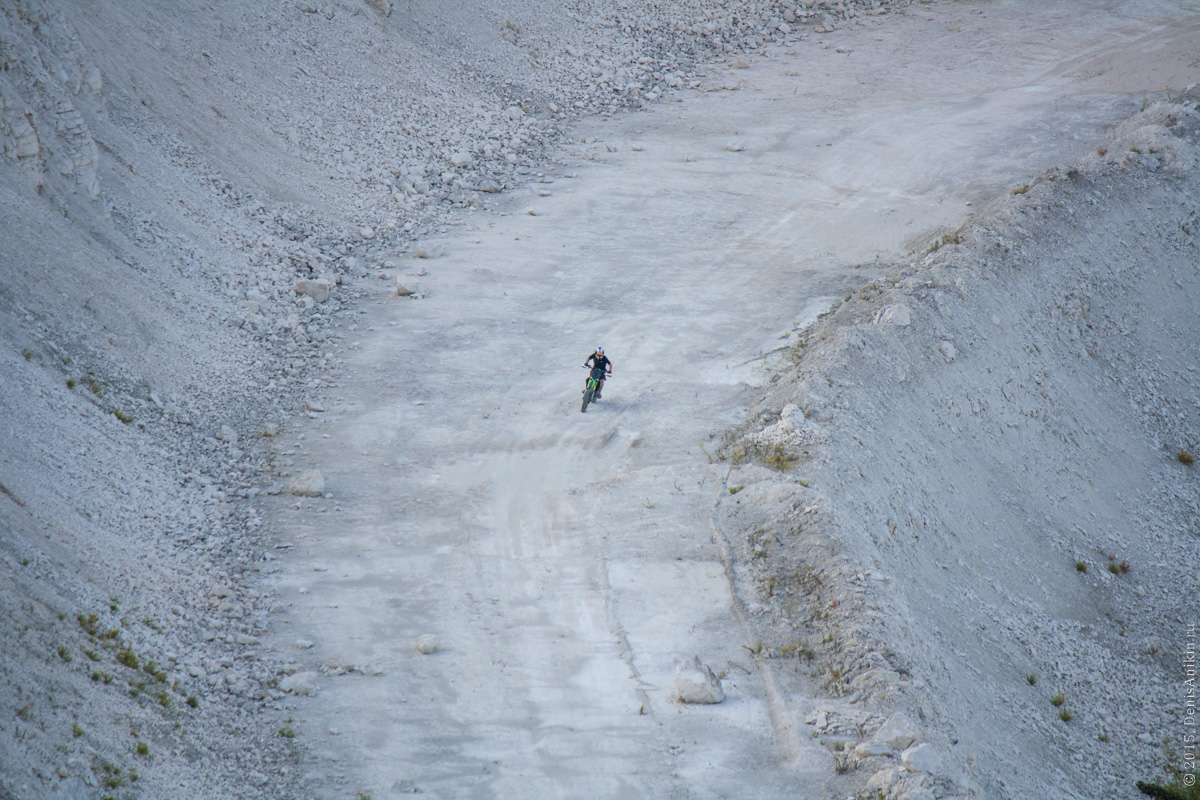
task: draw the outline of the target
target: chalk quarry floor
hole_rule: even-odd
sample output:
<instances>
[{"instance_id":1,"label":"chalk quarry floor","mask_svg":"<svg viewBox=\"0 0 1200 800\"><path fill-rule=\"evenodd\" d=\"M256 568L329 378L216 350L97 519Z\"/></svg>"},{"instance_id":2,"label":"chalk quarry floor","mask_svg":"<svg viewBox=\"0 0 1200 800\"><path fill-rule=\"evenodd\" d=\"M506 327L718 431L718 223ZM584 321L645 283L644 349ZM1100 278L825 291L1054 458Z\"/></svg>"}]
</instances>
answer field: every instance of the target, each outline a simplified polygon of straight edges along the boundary
<instances>
[{"instance_id":1,"label":"chalk quarry floor","mask_svg":"<svg viewBox=\"0 0 1200 800\"><path fill-rule=\"evenodd\" d=\"M837 31L751 61L749 69L711 70L708 91L617 120L584 122L558 165L490 210L468 213L436 242L446 253L437 259L402 259L398 273L422 298L395 298L391 282L371 280L375 294L343 322L346 364L321 399L327 409L284 433L277 458L292 473L320 467L331 498L268 500L267 515L285 543L274 579L288 603L272 644L306 670L333 662L378 667L383 674L322 676L317 696L293 700L297 731L314 753L310 776L333 796L414 788L438 797L822 797L834 772L831 755L804 735L803 718L821 698L793 674L784 693L741 645L750 644L714 541L710 512L726 468L709 463L697 444L737 421L766 377L767 354L788 343L779 337L907 251L961 225L975 206L1095 147L1105 130L1181 74L1197 27L1179 26L1179 5L1167 2L1026 4L1002 2L921 8ZM693 654L724 673L728 700L717 706L682 706L673 699L674 665ZM615 376L598 405L580 414L581 362L598 343L615 359ZM441 639L440 653L419 655L414 640L429 632Z\"/></svg>"}]
</instances>

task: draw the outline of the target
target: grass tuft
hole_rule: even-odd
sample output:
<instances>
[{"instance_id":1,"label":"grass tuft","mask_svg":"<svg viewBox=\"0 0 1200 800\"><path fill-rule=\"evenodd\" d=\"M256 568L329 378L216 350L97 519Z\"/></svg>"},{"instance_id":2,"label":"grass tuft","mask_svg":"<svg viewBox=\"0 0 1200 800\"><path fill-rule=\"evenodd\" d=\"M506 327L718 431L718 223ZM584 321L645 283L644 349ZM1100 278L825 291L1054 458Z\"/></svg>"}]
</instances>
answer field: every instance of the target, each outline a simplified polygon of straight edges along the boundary
<instances>
[{"instance_id":1,"label":"grass tuft","mask_svg":"<svg viewBox=\"0 0 1200 800\"><path fill-rule=\"evenodd\" d=\"M1026 675L1026 680L1028 685L1032 686L1036 684L1038 679L1036 674L1031 673Z\"/></svg>"},{"instance_id":2,"label":"grass tuft","mask_svg":"<svg viewBox=\"0 0 1200 800\"><path fill-rule=\"evenodd\" d=\"M1088 569L1087 563L1081 560L1075 563L1075 567L1078 572L1082 573L1086 573Z\"/></svg>"},{"instance_id":3,"label":"grass tuft","mask_svg":"<svg viewBox=\"0 0 1200 800\"><path fill-rule=\"evenodd\" d=\"M1052 696L1050 700L1050 704L1055 707L1060 707L1064 705L1065 701L1065 695L1060 692Z\"/></svg>"},{"instance_id":4,"label":"grass tuft","mask_svg":"<svg viewBox=\"0 0 1200 800\"><path fill-rule=\"evenodd\" d=\"M1185 449L1181 449L1177 455L1177 460L1181 463L1189 466L1193 464L1195 459L1192 453Z\"/></svg>"}]
</instances>

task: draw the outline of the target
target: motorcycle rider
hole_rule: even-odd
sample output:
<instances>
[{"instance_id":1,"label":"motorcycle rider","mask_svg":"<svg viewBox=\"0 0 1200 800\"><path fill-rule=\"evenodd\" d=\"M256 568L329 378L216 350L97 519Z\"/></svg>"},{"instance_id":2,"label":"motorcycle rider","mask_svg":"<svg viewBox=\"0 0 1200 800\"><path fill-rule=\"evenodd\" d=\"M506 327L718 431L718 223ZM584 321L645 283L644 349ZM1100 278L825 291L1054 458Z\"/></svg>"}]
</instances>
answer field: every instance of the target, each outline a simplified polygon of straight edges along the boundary
<instances>
[{"instance_id":1,"label":"motorcycle rider","mask_svg":"<svg viewBox=\"0 0 1200 800\"><path fill-rule=\"evenodd\" d=\"M603 347L598 346L593 354L587 357L584 363L585 367L591 365L604 371L606 375L612 375L612 363L610 359L605 356ZM602 377L597 387L594 399L601 400L601 392L606 378Z\"/></svg>"}]
</instances>

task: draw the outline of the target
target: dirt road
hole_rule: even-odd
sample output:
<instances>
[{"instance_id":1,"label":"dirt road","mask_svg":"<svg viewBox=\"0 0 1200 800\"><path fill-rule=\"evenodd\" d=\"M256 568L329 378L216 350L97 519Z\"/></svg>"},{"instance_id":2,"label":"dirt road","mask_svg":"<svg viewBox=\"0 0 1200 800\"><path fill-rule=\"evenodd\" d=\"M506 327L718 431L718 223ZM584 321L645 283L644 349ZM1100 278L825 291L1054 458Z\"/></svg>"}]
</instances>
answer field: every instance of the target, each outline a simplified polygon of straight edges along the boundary
<instances>
[{"instance_id":1,"label":"dirt road","mask_svg":"<svg viewBox=\"0 0 1200 800\"><path fill-rule=\"evenodd\" d=\"M697 444L740 419L783 336L849 288L871 279L891 259L956 227L980 204L1054 164L1078 157L1175 74L1165 69L1196 40L1196 26L1167 26L1175 3L1072 3L1035 6L1006 2L924 8L831 33L737 69L712 71L709 91L620 120L584 124L560 167L442 235L443 258L402 260L402 279L426 296L397 299L380 280L377 298L341 322L348 348L345 367L302 432L290 430L280 448L282 462L325 471L330 499L280 500L268 513L288 543L278 587L290 605L274 643L307 670L328 662L378 667L383 674L322 675L317 696L295 700L296 728L318 756L312 778L335 796L416 788L437 797L821 797L834 774L832 754L809 737L802 720L822 700L802 676L754 661L743 646L754 644L729 581L710 513L726 468L709 463ZM682 706L673 699L674 666L694 653L724 675L728 700L717 706ZM615 375L601 403L580 414L581 362L598 343L615 359ZM441 652L419 655L414 640L427 632L440 638Z\"/></svg>"}]
</instances>

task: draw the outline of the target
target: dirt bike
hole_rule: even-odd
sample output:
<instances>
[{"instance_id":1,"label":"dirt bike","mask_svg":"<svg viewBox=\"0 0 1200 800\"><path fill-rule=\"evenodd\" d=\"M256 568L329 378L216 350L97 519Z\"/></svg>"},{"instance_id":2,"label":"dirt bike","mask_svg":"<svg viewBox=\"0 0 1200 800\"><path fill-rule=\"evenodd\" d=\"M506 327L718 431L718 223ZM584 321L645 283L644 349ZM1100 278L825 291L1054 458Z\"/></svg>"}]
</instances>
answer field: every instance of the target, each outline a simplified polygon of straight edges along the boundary
<instances>
[{"instance_id":1,"label":"dirt bike","mask_svg":"<svg viewBox=\"0 0 1200 800\"><path fill-rule=\"evenodd\" d=\"M581 412L586 413L588 405L598 399L596 395L599 389L600 382L607 377L602 367L593 367L585 383Z\"/></svg>"}]
</instances>

